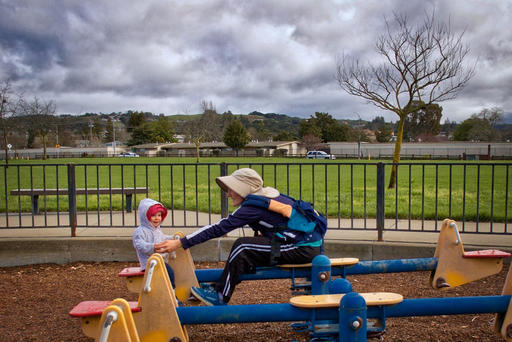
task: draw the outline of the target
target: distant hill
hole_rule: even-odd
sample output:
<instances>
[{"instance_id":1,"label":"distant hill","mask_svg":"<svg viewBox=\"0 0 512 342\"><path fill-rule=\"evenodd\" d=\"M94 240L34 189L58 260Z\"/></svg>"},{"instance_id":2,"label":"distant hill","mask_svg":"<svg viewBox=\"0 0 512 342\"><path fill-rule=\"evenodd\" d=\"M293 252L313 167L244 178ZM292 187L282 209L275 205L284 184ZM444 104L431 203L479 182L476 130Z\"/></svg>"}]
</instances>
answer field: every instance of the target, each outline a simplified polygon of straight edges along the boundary
<instances>
[{"instance_id":1,"label":"distant hill","mask_svg":"<svg viewBox=\"0 0 512 342\"><path fill-rule=\"evenodd\" d=\"M503 119L503 123L508 124L512 124L512 113L510 112L508 113L504 113Z\"/></svg>"},{"instance_id":2,"label":"distant hill","mask_svg":"<svg viewBox=\"0 0 512 342\"><path fill-rule=\"evenodd\" d=\"M255 139L268 139L269 136L274 136L283 131L291 133L295 138L298 138L298 132L300 121L305 119L296 117L292 117L283 114L269 113L263 113L255 111L247 114L231 114L235 117L238 118ZM187 123L200 118L202 114L177 114L166 116L172 121L176 123L175 129L177 134L183 134ZM218 114L218 119L222 120L223 114Z\"/></svg>"},{"instance_id":3,"label":"distant hill","mask_svg":"<svg viewBox=\"0 0 512 342\"><path fill-rule=\"evenodd\" d=\"M172 121L177 122L190 121L198 118L203 114L174 114L176 115L165 116L167 117Z\"/></svg>"}]
</instances>

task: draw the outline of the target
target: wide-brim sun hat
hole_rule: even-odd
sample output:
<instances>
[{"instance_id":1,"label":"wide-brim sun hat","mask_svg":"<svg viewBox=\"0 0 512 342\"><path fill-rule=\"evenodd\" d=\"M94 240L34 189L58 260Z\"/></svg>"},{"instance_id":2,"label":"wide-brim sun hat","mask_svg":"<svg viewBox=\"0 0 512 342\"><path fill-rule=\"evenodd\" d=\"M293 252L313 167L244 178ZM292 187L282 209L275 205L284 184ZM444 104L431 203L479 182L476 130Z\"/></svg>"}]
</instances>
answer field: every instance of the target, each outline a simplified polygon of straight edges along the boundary
<instances>
[{"instance_id":1,"label":"wide-brim sun hat","mask_svg":"<svg viewBox=\"0 0 512 342\"><path fill-rule=\"evenodd\" d=\"M258 195L270 198L278 197L280 193L277 189L270 187L263 187L263 181L259 174L254 170L250 168L242 168L233 172L231 175L227 176L217 177L216 180L217 184L226 192L230 189L235 192L243 198L250 194Z\"/></svg>"}]
</instances>

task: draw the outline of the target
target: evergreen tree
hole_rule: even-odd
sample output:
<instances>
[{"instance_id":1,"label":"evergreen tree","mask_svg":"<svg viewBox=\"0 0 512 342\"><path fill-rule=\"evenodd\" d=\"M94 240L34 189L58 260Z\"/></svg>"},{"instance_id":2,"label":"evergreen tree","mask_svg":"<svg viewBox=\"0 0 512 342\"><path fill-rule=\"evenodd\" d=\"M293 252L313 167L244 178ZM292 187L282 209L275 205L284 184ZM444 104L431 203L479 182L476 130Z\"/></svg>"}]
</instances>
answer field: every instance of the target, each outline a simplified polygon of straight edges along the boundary
<instances>
[{"instance_id":1,"label":"evergreen tree","mask_svg":"<svg viewBox=\"0 0 512 342\"><path fill-rule=\"evenodd\" d=\"M245 128L239 120L233 120L228 126L224 134L223 140L225 144L234 149L237 157L238 155L238 150L245 147L249 141L249 137Z\"/></svg>"},{"instance_id":2,"label":"evergreen tree","mask_svg":"<svg viewBox=\"0 0 512 342\"><path fill-rule=\"evenodd\" d=\"M335 120L330 114L321 112L316 112L315 117L311 116L311 118L300 123L299 134L302 138L309 135L318 136L325 143L329 141L347 141L351 132L348 127Z\"/></svg>"},{"instance_id":3,"label":"evergreen tree","mask_svg":"<svg viewBox=\"0 0 512 342\"><path fill-rule=\"evenodd\" d=\"M149 125L150 134L152 142L158 143L175 142L173 125L163 116L160 116L158 121L151 122Z\"/></svg>"},{"instance_id":4,"label":"evergreen tree","mask_svg":"<svg viewBox=\"0 0 512 342\"><path fill-rule=\"evenodd\" d=\"M486 120L473 115L473 116L466 120L461 123L456 129L452 138L456 141L492 141L495 135L495 132L492 128L491 124Z\"/></svg>"},{"instance_id":5,"label":"evergreen tree","mask_svg":"<svg viewBox=\"0 0 512 342\"><path fill-rule=\"evenodd\" d=\"M132 130L131 135L131 137L127 144L131 146L137 145L154 142L152 140L151 129L149 124L145 124Z\"/></svg>"},{"instance_id":6,"label":"evergreen tree","mask_svg":"<svg viewBox=\"0 0 512 342\"><path fill-rule=\"evenodd\" d=\"M405 141L416 141L420 135L433 136L439 134L441 127L440 121L442 116L442 108L437 104L426 104L421 101L413 101L411 105L412 106L418 109L407 116L404 123L404 137Z\"/></svg>"},{"instance_id":7,"label":"evergreen tree","mask_svg":"<svg viewBox=\"0 0 512 342\"><path fill-rule=\"evenodd\" d=\"M127 128L128 132L131 132L138 128L139 128L146 122L146 118L143 112L135 112L129 111L128 127Z\"/></svg>"},{"instance_id":8,"label":"evergreen tree","mask_svg":"<svg viewBox=\"0 0 512 342\"><path fill-rule=\"evenodd\" d=\"M384 143L388 142L390 141L392 136L393 136L393 131L390 126L390 124L384 123L375 131L375 135L377 142Z\"/></svg>"},{"instance_id":9,"label":"evergreen tree","mask_svg":"<svg viewBox=\"0 0 512 342\"><path fill-rule=\"evenodd\" d=\"M300 121L299 126L299 136L303 139L307 136L313 136L317 137L321 139L322 134L321 129L317 126L316 122L312 116L310 119Z\"/></svg>"},{"instance_id":10,"label":"evergreen tree","mask_svg":"<svg viewBox=\"0 0 512 342\"><path fill-rule=\"evenodd\" d=\"M273 141L293 141L297 140L297 138L293 133L289 131L281 130L278 134L273 137Z\"/></svg>"}]
</instances>

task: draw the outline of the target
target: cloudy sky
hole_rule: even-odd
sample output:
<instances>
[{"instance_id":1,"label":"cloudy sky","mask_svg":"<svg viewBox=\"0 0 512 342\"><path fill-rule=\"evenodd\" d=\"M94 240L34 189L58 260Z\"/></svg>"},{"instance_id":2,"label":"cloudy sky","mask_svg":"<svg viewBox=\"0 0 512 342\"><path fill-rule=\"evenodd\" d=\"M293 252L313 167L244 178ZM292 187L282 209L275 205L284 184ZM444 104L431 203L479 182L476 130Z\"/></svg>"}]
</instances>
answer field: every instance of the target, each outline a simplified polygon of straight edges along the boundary
<instances>
[{"instance_id":1,"label":"cloudy sky","mask_svg":"<svg viewBox=\"0 0 512 342\"><path fill-rule=\"evenodd\" d=\"M375 40L384 29L384 16L392 19L393 11L406 14L410 20L420 22L426 13L435 8L439 20L450 22L454 33L464 32L464 41L471 49L468 65L477 61L476 74L455 100L442 102L443 117L458 122L483 109L497 106L512 114L512 0L316 0L277 1L273 0L146 0L142 1L108 0L75 1L71 0L0 0L0 81L7 79L28 98L36 96L42 99L56 101L58 113L81 114L87 112L106 113L133 110L151 111L156 114L199 113L201 100L212 101L219 113L230 110L234 113L247 113L253 111L281 113L293 116L308 117L318 111L327 112L339 119L371 119L378 115L395 122L396 114L383 111L341 90L335 81L336 59L343 52L365 61L375 57Z\"/></svg>"}]
</instances>

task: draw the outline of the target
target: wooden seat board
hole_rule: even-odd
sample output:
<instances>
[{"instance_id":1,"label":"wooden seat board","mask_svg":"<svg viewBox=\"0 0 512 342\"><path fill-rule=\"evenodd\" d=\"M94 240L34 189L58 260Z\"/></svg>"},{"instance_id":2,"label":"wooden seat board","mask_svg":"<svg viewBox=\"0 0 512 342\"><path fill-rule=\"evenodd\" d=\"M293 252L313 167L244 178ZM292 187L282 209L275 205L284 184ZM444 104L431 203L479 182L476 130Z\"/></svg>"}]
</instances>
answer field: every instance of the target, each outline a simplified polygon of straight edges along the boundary
<instances>
[{"instance_id":1,"label":"wooden seat board","mask_svg":"<svg viewBox=\"0 0 512 342\"><path fill-rule=\"evenodd\" d=\"M360 261L359 260L358 258L332 258L330 259L331 263L331 267L338 266L347 266L356 264ZM278 265L278 267L285 268L303 268L312 267L312 263L308 263L304 264L286 264Z\"/></svg>"},{"instance_id":2,"label":"wooden seat board","mask_svg":"<svg viewBox=\"0 0 512 342\"><path fill-rule=\"evenodd\" d=\"M489 250L466 251L463 253L463 257L466 258L504 258L509 257L512 255L510 253L494 249L487 249Z\"/></svg>"},{"instance_id":3,"label":"wooden seat board","mask_svg":"<svg viewBox=\"0 0 512 342\"><path fill-rule=\"evenodd\" d=\"M344 294L329 294L327 295L310 295L291 297L290 302L293 306L312 309L313 308L318 308L339 307L340 301ZM367 306L390 305L399 303L403 301L403 296L399 294L386 292L374 292L370 293L359 293L365 300Z\"/></svg>"},{"instance_id":4,"label":"wooden seat board","mask_svg":"<svg viewBox=\"0 0 512 342\"><path fill-rule=\"evenodd\" d=\"M140 270L140 267L127 267L120 271L118 274L119 277L127 277L144 276L145 272Z\"/></svg>"},{"instance_id":5,"label":"wooden seat board","mask_svg":"<svg viewBox=\"0 0 512 342\"><path fill-rule=\"evenodd\" d=\"M69 313L73 317L82 317L101 316L102 312L113 302L111 301L83 301L74 307ZM141 310L136 301L128 302L132 312L140 312Z\"/></svg>"}]
</instances>

